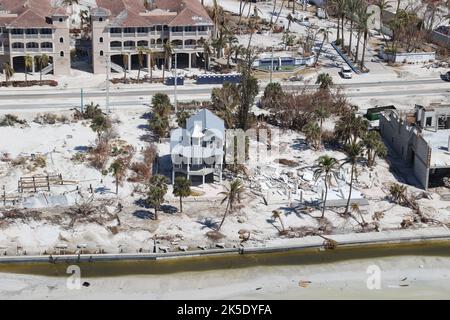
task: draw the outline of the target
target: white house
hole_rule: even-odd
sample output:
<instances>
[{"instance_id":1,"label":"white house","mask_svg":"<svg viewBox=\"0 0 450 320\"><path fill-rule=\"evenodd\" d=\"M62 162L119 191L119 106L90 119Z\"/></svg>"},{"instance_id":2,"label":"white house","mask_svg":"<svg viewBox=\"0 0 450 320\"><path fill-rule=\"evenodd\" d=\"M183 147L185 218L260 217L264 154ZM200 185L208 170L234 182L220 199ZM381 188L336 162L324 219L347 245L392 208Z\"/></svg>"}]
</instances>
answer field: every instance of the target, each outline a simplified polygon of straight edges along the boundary
<instances>
[{"instance_id":1,"label":"white house","mask_svg":"<svg viewBox=\"0 0 450 320\"><path fill-rule=\"evenodd\" d=\"M185 174L189 180L194 176L201 176L204 185L207 176L218 176L220 182L222 179L222 172L224 157L225 129L224 121L206 109L202 109L189 118L186 123L186 129L178 128L171 131L171 140L172 178L173 182L177 173Z\"/></svg>"}]
</instances>

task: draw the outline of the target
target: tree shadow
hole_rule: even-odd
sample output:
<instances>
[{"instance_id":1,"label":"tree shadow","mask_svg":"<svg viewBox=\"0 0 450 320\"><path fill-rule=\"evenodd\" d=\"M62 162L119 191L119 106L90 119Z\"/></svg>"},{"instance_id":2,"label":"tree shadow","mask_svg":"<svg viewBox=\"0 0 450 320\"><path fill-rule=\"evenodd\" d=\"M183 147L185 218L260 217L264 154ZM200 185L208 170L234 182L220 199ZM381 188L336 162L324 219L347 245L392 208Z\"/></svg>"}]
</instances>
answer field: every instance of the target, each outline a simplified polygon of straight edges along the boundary
<instances>
[{"instance_id":1,"label":"tree shadow","mask_svg":"<svg viewBox=\"0 0 450 320\"><path fill-rule=\"evenodd\" d=\"M86 152L90 149L89 148L88 146L76 146L74 149L74 151L81 152Z\"/></svg>"},{"instance_id":2,"label":"tree shadow","mask_svg":"<svg viewBox=\"0 0 450 320\"><path fill-rule=\"evenodd\" d=\"M98 193L104 195L104 194L113 193L110 188L106 187L99 187L95 189L95 193Z\"/></svg>"},{"instance_id":3,"label":"tree shadow","mask_svg":"<svg viewBox=\"0 0 450 320\"><path fill-rule=\"evenodd\" d=\"M161 205L160 210L165 213L171 214L175 214L178 213L178 208L174 206L170 205Z\"/></svg>"},{"instance_id":4,"label":"tree shadow","mask_svg":"<svg viewBox=\"0 0 450 320\"><path fill-rule=\"evenodd\" d=\"M146 210L137 210L131 214L137 218L144 220L154 220L154 213L150 211Z\"/></svg>"},{"instance_id":5,"label":"tree shadow","mask_svg":"<svg viewBox=\"0 0 450 320\"><path fill-rule=\"evenodd\" d=\"M294 139L294 144L293 144L289 147L293 149L293 150L304 151L309 150L310 148L305 139L299 138L298 139Z\"/></svg>"},{"instance_id":6,"label":"tree shadow","mask_svg":"<svg viewBox=\"0 0 450 320\"><path fill-rule=\"evenodd\" d=\"M138 199L134 201L134 204L140 207L150 209L148 208L152 208L151 207L146 200L147 199L140 198L142 199Z\"/></svg>"},{"instance_id":7,"label":"tree shadow","mask_svg":"<svg viewBox=\"0 0 450 320\"><path fill-rule=\"evenodd\" d=\"M214 230L216 230L218 226L218 222L214 221L213 219L208 217L209 218L205 218L202 220L197 220L197 224L198 223L202 225L201 230L207 229L208 228Z\"/></svg>"}]
</instances>

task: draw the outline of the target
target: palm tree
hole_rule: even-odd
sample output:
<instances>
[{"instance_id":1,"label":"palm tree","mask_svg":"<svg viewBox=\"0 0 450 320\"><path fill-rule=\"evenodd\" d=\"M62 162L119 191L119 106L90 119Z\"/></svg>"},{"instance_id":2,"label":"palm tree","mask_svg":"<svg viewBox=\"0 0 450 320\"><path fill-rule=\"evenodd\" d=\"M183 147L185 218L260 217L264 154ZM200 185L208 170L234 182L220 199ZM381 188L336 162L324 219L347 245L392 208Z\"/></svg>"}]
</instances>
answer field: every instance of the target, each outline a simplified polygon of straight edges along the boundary
<instances>
[{"instance_id":1,"label":"palm tree","mask_svg":"<svg viewBox=\"0 0 450 320\"><path fill-rule=\"evenodd\" d=\"M278 21L281 14L281 12L284 6L285 2L285 0L282 0L282 2L279 10L275 21L275 25L276 25Z\"/></svg>"},{"instance_id":2,"label":"palm tree","mask_svg":"<svg viewBox=\"0 0 450 320\"><path fill-rule=\"evenodd\" d=\"M130 66L129 65L129 58L128 54L123 54L122 56L123 64L124 68L123 66L124 74L124 83L127 83L127 71Z\"/></svg>"},{"instance_id":3,"label":"palm tree","mask_svg":"<svg viewBox=\"0 0 450 320\"><path fill-rule=\"evenodd\" d=\"M348 214L351 198L354 178L357 162L360 161L364 150L362 143L352 142L351 143L346 145L344 148L347 157L343 161L342 165L346 164L350 164L351 166L351 172L349 188L349 193L347 201L346 208L344 214Z\"/></svg>"},{"instance_id":4,"label":"palm tree","mask_svg":"<svg viewBox=\"0 0 450 320\"><path fill-rule=\"evenodd\" d=\"M160 138L164 138L170 125L169 120L167 117L159 115L160 114L155 114L151 120L149 122L149 126Z\"/></svg>"},{"instance_id":5,"label":"palm tree","mask_svg":"<svg viewBox=\"0 0 450 320\"><path fill-rule=\"evenodd\" d=\"M165 69L167 66L167 62L168 64L169 57L171 57L173 53L173 47L170 41L166 41L163 46L164 52L164 56L163 75L163 83L165 80Z\"/></svg>"},{"instance_id":6,"label":"palm tree","mask_svg":"<svg viewBox=\"0 0 450 320\"><path fill-rule=\"evenodd\" d=\"M201 44L203 49L203 55L205 66L205 72L206 74L209 69L210 59L210 57L212 53L211 49L211 45L209 41L202 38L200 41Z\"/></svg>"},{"instance_id":7,"label":"palm tree","mask_svg":"<svg viewBox=\"0 0 450 320\"><path fill-rule=\"evenodd\" d=\"M231 57L233 53L234 44L238 43L238 39L237 38L233 33L227 32L225 36L225 40L227 44L228 49L227 58L227 67L230 68L230 63Z\"/></svg>"},{"instance_id":8,"label":"palm tree","mask_svg":"<svg viewBox=\"0 0 450 320\"><path fill-rule=\"evenodd\" d=\"M282 219L282 215L280 211L276 210L275 210L273 211L272 212L272 218L274 219L278 219L280 222L281 228L280 232L281 234L285 233L285 227Z\"/></svg>"},{"instance_id":9,"label":"palm tree","mask_svg":"<svg viewBox=\"0 0 450 320\"><path fill-rule=\"evenodd\" d=\"M356 15L357 11L358 13L358 8L362 5L361 0L348 0L347 5L347 14L350 20L350 26L349 51L350 56L352 53L352 49L353 31L354 22Z\"/></svg>"},{"instance_id":10,"label":"palm tree","mask_svg":"<svg viewBox=\"0 0 450 320\"><path fill-rule=\"evenodd\" d=\"M341 35L340 31L341 25L340 26L341 19L344 20L345 13L346 9L346 0L332 0L332 6L337 16L337 31L336 44L340 44L339 43L341 39ZM343 28L344 24L342 20L342 39L341 43L343 44L344 40L343 41L344 37L343 35L344 31Z\"/></svg>"},{"instance_id":11,"label":"palm tree","mask_svg":"<svg viewBox=\"0 0 450 320\"><path fill-rule=\"evenodd\" d=\"M24 58L25 74L25 78L26 86L28 86L28 70L30 70L32 68L33 64L33 58L31 56L27 55Z\"/></svg>"},{"instance_id":12,"label":"palm tree","mask_svg":"<svg viewBox=\"0 0 450 320\"><path fill-rule=\"evenodd\" d=\"M147 196L147 203L153 206L155 211L155 215L154 216L155 220L158 220L158 212L160 209L161 205L164 201L164 198L166 194L168 189L167 184L167 178L162 175L155 175L150 179L149 190Z\"/></svg>"},{"instance_id":13,"label":"palm tree","mask_svg":"<svg viewBox=\"0 0 450 320\"><path fill-rule=\"evenodd\" d=\"M182 201L182 197L187 197L191 195L191 188L190 190L191 185L191 181L187 179L184 177L177 177L174 182L173 191L174 196L175 196L179 197L180 205L180 212L183 212Z\"/></svg>"},{"instance_id":14,"label":"palm tree","mask_svg":"<svg viewBox=\"0 0 450 320\"><path fill-rule=\"evenodd\" d=\"M316 84L320 84L320 89L328 90L333 84L333 80L331 76L327 73L320 73L317 78L316 80Z\"/></svg>"},{"instance_id":15,"label":"palm tree","mask_svg":"<svg viewBox=\"0 0 450 320\"><path fill-rule=\"evenodd\" d=\"M145 56L147 54L147 50L145 47L139 46L141 47L137 47L138 60L139 66L137 78L138 84L140 81L140 77L141 69L143 68ZM149 67L150 69L150 66Z\"/></svg>"},{"instance_id":16,"label":"palm tree","mask_svg":"<svg viewBox=\"0 0 450 320\"><path fill-rule=\"evenodd\" d=\"M330 114L327 108L323 104L319 104L314 113L315 113L316 118L319 120L319 129L320 127L319 134L319 141L321 145L322 143L322 139L323 123L330 115Z\"/></svg>"},{"instance_id":17,"label":"palm tree","mask_svg":"<svg viewBox=\"0 0 450 320\"><path fill-rule=\"evenodd\" d=\"M387 153L387 149L381 138L380 134L375 131L368 131L364 136L362 140L366 149L367 155L367 163L368 167L373 167L375 164L376 156L385 157Z\"/></svg>"},{"instance_id":18,"label":"palm tree","mask_svg":"<svg viewBox=\"0 0 450 320\"><path fill-rule=\"evenodd\" d=\"M336 158L326 155L322 155L317 160L317 168L314 172L314 176L316 180L323 176L325 185L325 193L322 208L322 214L321 218L323 218L325 213L325 209L327 198L329 185L331 184L331 177L336 176L338 169L338 161Z\"/></svg>"},{"instance_id":19,"label":"palm tree","mask_svg":"<svg viewBox=\"0 0 450 320\"><path fill-rule=\"evenodd\" d=\"M319 30L319 34L320 32L323 36L320 48L317 54L316 61L315 59L314 67L316 67L317 63L322 52L324 43L329 40L329 36L331 33L330 29L328 28L323 28Z\"/></svg>"},{"instance_id":20,"label":"palm tree","mask_svg":"<svg viewBox=\"0 0 450 320\"><path fill-rule=\"evenodd\" d=\"M6 86L9 86L9 81L14 74L15 72L14 70L9 63L3 63L3 66L5 77Z\"/></svg>"},{"instance_id":21,"label":"palm tree","mask_svg":"<svg viewBox=\"0 0 450 320\"><path fill-rule=\"evenodd\" d=\"M43 68L44 68L49 64L50 58L45 54L41 54L43 55L36 56L37 60L40 70L40 85L42 85L42 72Z\"/></svg>"},{"instance_id":22,"label":"palm tree","mask_svg":"<svg viewBox=\"0 0 450 320\"><path fill-rule=\"evenodd\" d=\"M307 142L316 149L320 148L319 147L320 135L320 129L319 125L315 122L310 122L304 126L303 129L305 136Z\"/></svg>"},{"instance_id":23,"label":"palm tree","mask_svg":"<svg viewBox=\"0 0 450 320\"><path fill-rule=\"evenodd\" d=\"M358 12L359 19L358 20L359 28L363 35L363 41L362 56L360 61L360 65L361 69L365 68L364 62L365 58L365 54L369 33L369 25L368 27L369 18L373 15L373 11L372 13L367 13L367 6L363 6Z\"/></svg>"},{"instance_id":24,"label":"palm tree","mask_svg":"<svg viewBox=\"0 0 450 320\"><path fill-rule=\"evenodd\" d=\"M99 141L101 138L101 134L111 127L111 123L107 117L102 114L96 114L92 120L91 126L90 126L93 131L97 133Z\"/></svg>"},{"instance_id":25,"label":"palm tree","mask_svg":"<svg viewBox=\"0 0 450 320\"><path fill-rule=\"evenodd\" d=\"M226 191L221 192L218 194L224 195L224 197L221 202L221 204L222 204L227 201L227 205L221 222L216 231L220 230L225 220L226 216L228 213L233 211L235 203L240 203L242 196L243 193L245 189L240 179L235 179L230 183L229 187L225 187Z\"/></svg>"},{"instance_id":26,"label":"palm tree","mask_svg":"<svg viewBox=\"0 0 450 320\"><path fill-rule=\"evenodd\" d=\"M392 183L389 187L389 194L393 202L402 205L406 203L408 199L407 198L407 186L396 183Z\"/></svg>"},{"instance_id":27,"label":"palm tree","mask_svg":"<svg viewBox=\"0 0 450 320\"><path fill-rule=\"evenodd\" d=\"M365 135L368 130L368 122L364 117L358 116L353 112L348 112L347 114L340 118L337 122L335 126L335 132L339 139L341 141L346 144L349 143L357 142L357 140Z\"/></svg>"},{"instance_id":28,"label":"palm tree","mask_svg":"<svg viewBox=\"0 0 450 320\"><path fill-rule=\"evenodd\" d=\"M125 177L126 168L126 164L124 160L119 158L114 161L111 165L108 171L110 172L115 179L116 195L118 195L119 183L120 185L123 181Z\"/></svg>"}]
</instances>

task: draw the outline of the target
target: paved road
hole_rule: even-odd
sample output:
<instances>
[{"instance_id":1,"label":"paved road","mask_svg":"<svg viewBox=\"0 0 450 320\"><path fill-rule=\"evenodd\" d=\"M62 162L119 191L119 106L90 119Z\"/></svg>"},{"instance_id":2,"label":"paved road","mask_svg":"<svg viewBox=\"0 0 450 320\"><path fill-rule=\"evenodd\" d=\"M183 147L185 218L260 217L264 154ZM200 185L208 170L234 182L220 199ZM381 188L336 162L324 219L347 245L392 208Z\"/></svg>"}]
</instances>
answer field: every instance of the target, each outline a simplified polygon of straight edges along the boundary
<instances>
[{"instance_id":1,"label":"paved road","mask_svg":"<svg viewBox=\"0 0 450 320\"><path fill-rule=\"evenodd\" d=\"M394 96L423 95L450 95L450 82L447 87L445 82L439 79L429 79L427 80L393 81L339 84L342 88L346 89L346 93L348 97L371 97ZM64 109L78 106L80 102L80 92L75 90L53 89L53 91L46 89L21 91L12 89L14 90L0 91L0 110L21 109ZM112 107L124 107L141 106L150 102L149 97L158 92L166 93L173 97L173 87L161 87L155 88L143 88L111 89L110 94ZM208 100L214 86L190 86L180 86L178 92L179 101L200 100ZM84 92L84 100L86 103L92 101L100 103L105 101L105 90L91 89ZM310 89L318 87L315 85L305 85L300 83L284 84L285 90L298 90L306 87ZM379 88L377 91L372 88ZM421 86L420 90L417 86Z\"/></svg>"}]
</instances>

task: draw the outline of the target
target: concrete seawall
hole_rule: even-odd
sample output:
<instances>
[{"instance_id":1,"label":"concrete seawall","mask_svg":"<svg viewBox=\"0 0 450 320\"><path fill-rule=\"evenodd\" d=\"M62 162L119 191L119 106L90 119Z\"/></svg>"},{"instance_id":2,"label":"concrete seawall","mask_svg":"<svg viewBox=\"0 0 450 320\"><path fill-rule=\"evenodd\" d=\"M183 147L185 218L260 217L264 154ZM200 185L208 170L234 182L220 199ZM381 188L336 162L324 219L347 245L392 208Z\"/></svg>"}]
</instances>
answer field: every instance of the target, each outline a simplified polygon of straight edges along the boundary
<instances>
[{"instance_id":1,"label":"concrete seawall","mask_svg":"<svg viewBox=\"0 0 450 320\"><path fill-rule=\"evenodd\" d=\"M285 252L312 249L324 249L324 239L317 236L295 239L280 239L266 242L265 246L257 247L250 247L242 246L237 248L211 249L182 252L121 254L94 254L72 255L34 256L4 256L0 257L0 264L52 263L71 263L113 261L151 261L190 258L194 257L221 256L227 255L232 256L250 254L263 254L279 252ZM424 242L441 241L450 241L450 231L446 226L440 227L411 230L401 230L378 232L352 234L332 235L325 236L337 242L337 246L356 247L362 247L376 245L401 244L411 244Z\"/></svg>"}]
</instances>

